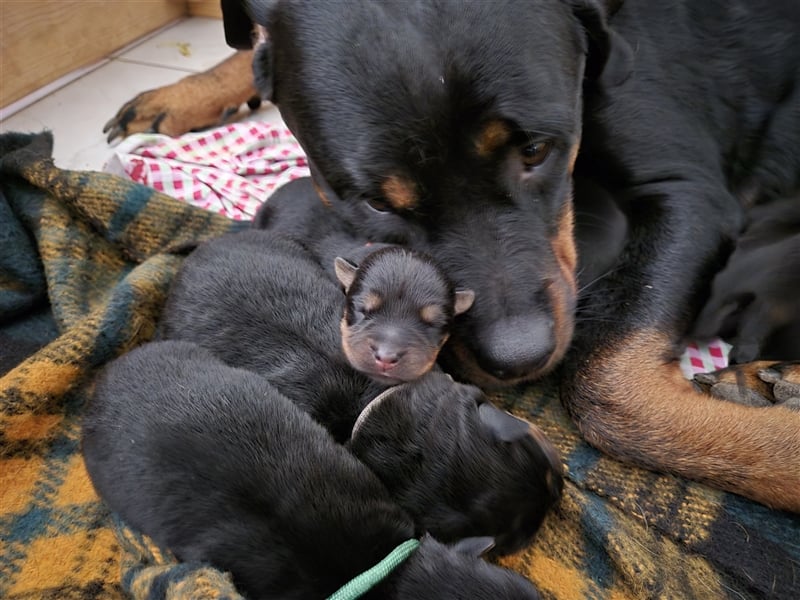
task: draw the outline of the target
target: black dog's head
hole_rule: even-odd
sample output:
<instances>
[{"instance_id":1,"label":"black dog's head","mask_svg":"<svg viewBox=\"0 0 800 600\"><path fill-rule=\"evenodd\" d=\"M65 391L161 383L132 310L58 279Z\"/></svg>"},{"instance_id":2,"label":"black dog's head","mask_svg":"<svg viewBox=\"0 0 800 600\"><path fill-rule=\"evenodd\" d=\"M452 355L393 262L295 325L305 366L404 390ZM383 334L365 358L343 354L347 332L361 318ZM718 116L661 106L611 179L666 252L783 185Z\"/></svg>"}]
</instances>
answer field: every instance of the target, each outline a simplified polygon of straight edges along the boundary
<instances>
[{"instance_id":1,"label":"black dog's head","mask_svg":"<svg viewBox=\"0 0 800 600\"><path fill-rule=\"evenodd\" d=\"M379 380L394 383L416 379L432 368L442 347L447 339L455 317L468 309L473 304L474 294L469 290L457 290L433 261L425 255L397 246L390 246L371 253L358 266L340 257L335 260L337 277L346 290L345 312L341 323L342 343L345 354L354 368Z\"/></svg>"},{"instance_id":2,"label":"black dog's head","mask_svg":"<svg viewBox=\"0 0 800 600\"><path fill-rule=\"evenodd\" d=\"M456 326L444 357L450 370L484 386L530 380L548 371L561 359L571 340L576 296L571 174L580 141L584 74L610 73L605 61L614 48L603 8L593 0L451 0L401 0L332 2L253 0L247 6L255 22L266 27L267 41L258 48L254 68L260 91L274 101L309 156L317 192L365 236L374 241L403 244L430 253L459 287L475 290L476 303Z\"/></svg>"}]
</instances>

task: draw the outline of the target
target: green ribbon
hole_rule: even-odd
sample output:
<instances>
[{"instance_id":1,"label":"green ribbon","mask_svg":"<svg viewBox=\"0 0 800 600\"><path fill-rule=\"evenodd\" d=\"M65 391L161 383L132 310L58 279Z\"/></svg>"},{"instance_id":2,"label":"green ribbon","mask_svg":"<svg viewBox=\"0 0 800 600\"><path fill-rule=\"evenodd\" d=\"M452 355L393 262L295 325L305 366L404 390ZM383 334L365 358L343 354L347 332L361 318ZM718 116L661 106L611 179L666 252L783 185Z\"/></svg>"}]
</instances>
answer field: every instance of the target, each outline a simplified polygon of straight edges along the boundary
<instances>
[{"instance_id":1,"label":"green ribbon","mask_svg":"<svg viewBox=\"0 0 800 600\"><path fill-rule=\"evenodd\" d=\"M363 595L376 585L385 579L390 573L407 559L416 549L420 544L419 540L411 539L401 544L376 565L352 579L333 594L326 600L355 600Z\"/></svg>"}]
</instances>

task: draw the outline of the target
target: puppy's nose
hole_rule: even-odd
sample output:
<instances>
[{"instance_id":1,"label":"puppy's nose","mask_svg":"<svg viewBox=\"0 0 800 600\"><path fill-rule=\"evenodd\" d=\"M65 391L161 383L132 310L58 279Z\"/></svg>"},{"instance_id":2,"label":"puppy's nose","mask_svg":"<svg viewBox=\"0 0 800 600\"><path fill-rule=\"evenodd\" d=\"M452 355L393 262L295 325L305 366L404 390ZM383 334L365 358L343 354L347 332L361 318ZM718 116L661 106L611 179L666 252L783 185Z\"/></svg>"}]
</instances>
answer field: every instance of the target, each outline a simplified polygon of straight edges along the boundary
<instances>
[{"instance_id":1,"label":"puppy's nose","mask_svg":"<svg viewBox=\"0 0 800 600\"><path fill-rule=\"evenodd\" d=\"M552 319L542 314L510 317L492 324L478 338L479 347L478 360L483 369L499 379L515 379L528 375L545 365L555 349L555 343Z\"/></svg>"},{"instance_id":2,"label":"puppy's nose","mask_svg":"<svg viewBox=\"0 0 800 600\"><path fill-rule=\"evenodd\" d=\"M376 364L383 370L387 370L395 367L404 354L404 352L390 345L380 344L371 346Z\"/></svg>"}]
</instances>

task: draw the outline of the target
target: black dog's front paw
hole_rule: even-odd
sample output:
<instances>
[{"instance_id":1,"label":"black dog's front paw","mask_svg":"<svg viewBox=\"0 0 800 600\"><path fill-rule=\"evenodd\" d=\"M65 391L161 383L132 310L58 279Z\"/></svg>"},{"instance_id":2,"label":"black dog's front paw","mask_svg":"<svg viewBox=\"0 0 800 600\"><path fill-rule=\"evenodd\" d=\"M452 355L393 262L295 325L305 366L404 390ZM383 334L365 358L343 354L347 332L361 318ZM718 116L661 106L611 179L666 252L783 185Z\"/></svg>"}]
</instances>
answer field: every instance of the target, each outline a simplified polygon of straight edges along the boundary
<instances>
[{"instance_id":1,"label":"black dog's front paw","mask_svg":"<svg viewBox=\"0 0 800 600\"><path fill-rule=\"evenodd\" d=\"M729 367L715 372L697 374L694 379L695 384L703 391L715 397L726 400L756 407L781 406L795 410L800 410L800 361L782 362L759 361Z\"/></svg>"}]
</instances>

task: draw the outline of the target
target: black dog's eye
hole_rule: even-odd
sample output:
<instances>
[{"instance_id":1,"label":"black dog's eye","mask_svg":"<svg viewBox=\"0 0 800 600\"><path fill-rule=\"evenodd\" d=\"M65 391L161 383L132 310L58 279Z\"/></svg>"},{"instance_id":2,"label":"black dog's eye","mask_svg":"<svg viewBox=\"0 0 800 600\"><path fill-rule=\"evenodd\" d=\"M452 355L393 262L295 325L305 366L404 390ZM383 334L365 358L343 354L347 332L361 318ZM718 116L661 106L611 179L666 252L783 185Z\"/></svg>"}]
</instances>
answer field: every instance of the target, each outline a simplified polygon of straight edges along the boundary
<instances>
[{"instance_id":1,"label":"black dog's eye","mask_svg":"<svg viewBox=\"0 0 800 600\"><path fill-rule=\"evenodd\" d=\"M391 204L386 200L378 197L379 198L370 198L365 201L368 206L373 210L379 213L388 213L393 212L393 208Z\"/></svg>"},{"instance_id":2,"label":"black dog's eye","mask_svg":"<svg viewBox=\"0 0 800 600\"><path fill-rule=\"evenodd\" d=\"M548 140L544 140L542 141L532 142L522 148L521 153L522 161L526 169L530 169L540 165L546 160L552 148L552 142Z\"/></svg>"}]
</instances>

